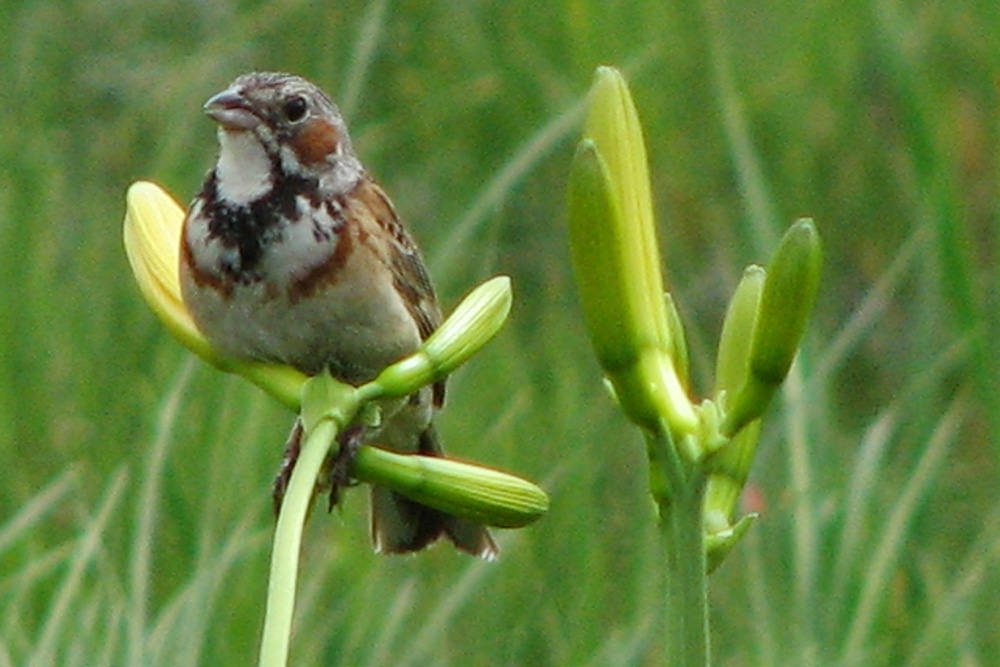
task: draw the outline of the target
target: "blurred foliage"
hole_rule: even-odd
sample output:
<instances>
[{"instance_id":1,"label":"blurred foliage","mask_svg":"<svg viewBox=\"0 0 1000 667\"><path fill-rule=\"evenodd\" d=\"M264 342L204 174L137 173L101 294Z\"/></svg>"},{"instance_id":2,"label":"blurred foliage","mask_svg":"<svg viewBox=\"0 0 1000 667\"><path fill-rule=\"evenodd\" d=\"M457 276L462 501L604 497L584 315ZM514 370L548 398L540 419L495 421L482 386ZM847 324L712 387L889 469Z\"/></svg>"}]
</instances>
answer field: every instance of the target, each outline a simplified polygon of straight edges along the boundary
<instances>
[{"instance_id":1,"label":"blurred foliage","mask_svg":"<svg viewBox=\"0 0 1000 667\"><path fill-rule=\"evenodd\" d=\"M482 278L503 271L514 279L515 305L506 331L453 379L439 428L449 452L539 479L553 498L551 512L538 526L501 535L502 561L484 565L440 547L414 558L376 558L367 546L365 492L349 493L344 510L314 517L308 530L294 663L656 664L665 660L648 612L662 602L661 565L641 446L603 392L575 300L566 247L564 187L584 94L598 63L624 68L645 128L667 277L686 323L697 395L706 391L724 305L745 264L766 259L780 232L798 215L814 216L824 238L827 264L805 351L762 441L745 502L764 516L710 582L717 661L722 665L825 662L839 656L869 664L987 661L1000 650L996 604L999 362L988 345L997 335L1000 4L978 0L947 3L880 0L810 3L525 2L108 2L35 0L0 4L0 287L0 462L0 664L49 659L62 664L247 664L255 654L268 560L270 482L291 416L256 389L196 362L167 336L136 293L120 242L125 187L138 178L153 178L184 198L194 193L213 158L216 139L199 106L238 74L251 69L288 69L320 83L344 108L358 150L423 245L445 309Z\"/></svg>"}]
</instances>

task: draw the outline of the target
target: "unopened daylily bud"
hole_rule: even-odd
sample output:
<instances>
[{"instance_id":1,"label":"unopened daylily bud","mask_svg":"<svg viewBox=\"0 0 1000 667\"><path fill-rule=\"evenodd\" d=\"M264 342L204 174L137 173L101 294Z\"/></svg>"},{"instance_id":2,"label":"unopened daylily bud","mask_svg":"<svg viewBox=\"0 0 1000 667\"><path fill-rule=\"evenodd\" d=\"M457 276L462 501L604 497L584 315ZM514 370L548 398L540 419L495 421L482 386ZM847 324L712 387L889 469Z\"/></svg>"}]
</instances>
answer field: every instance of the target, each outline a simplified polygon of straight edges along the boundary
<instances>
[{"instance_id":1,"label":"unopened daylily bud","mask_svg":"<svg viewBox=\"0 0 1000 667\"><path fill-rule=\"evenodd\" d=\"M755 322L766 273L761 266L752 265L746 268L729 304L724 319L717 352L714 395L717 399L724 392L730 395L741 387L746 380L749 367L750 348L753 337Z\"/></svg>"},{"instance_id":2,"label":"unopened daylily bud","mask_svg":"<svg viewBox=\"0 0 1000 667\"><path fill-rule=\"evenodd\" d=\"M445 376L459 366L496 334L505 321L511 307L512 295L510 280L508 276L498 276L487 281L476 288L460 303L446 320L421 346L414 354L386 368L371 384L379 387L384 396L404 396L412 393L421 387Z\"/></svg>"},{"instance_id":3,"label":"unopened daylily bud","mask_svg":"<svg viewBox=\"0 0 1000 667\"><path fill-rule=\"evenodd\" d=\"M618 202L620 231L622 247L619 251L636 283L632 297L641 303L642 327L655 331L658 345L669 349L669 332L665 304L662 297L664 291L655 226L645 145L637 112L625 79L616 68L598 66L590 94L589 106L583 137L593 141L598 153L606 163L613 197Z\"/></svg>"},{"instance_id":4,"label":"unopened daylily bud","mask_svg":"<svg viewBox=\"0 0 1000 667\"><path fill-rule=\"evenodd\" d=\"M769 265L760 298L749 355L749 361L746 381L738 391L727 399L727 413L722 428L723 435L731 435L763 413L775 392L787 374L796 353L816 296L822 260L819 236L812 220L803 219L796 222L785 234Z\"/></svg>"},{"instance_id":5,"label":"unopened daylily bud","mask_svg":"<svg viewBox=\"0 0 1000 667\"><path fill-rule=\"evenodd\" d=\"M812 219L801 219L789 228L769 264L757 318L750 358L750 372L762 382L779 385L787 374L804 332L817 292L822 263L822 256L819 236Z\"/></svg>"},{"instance_id":6,"label":"unopened daylily bud","mask_svg":"<svg viewBox=\"0 0 1000 667\"><path fill-rule=\"evenodd\" d=\"M437 366L440 373L447 374L459 366L486 343L493 338L505 322L511 308L512 294L510 277L497 276L476 287L455 309L447 319L427 340L422 347Z\"/></svg>"},{"instance_id":7,"label":"unopened daylily bud","mask_svg":"<svg viewBox=\"0 0 1000 667\"><path fill-rule=\"evenodd\" d=\"M663 419L683 433L694 430L697 419L674 365L674 348L665 300L653 217L645 150L636 111L623 78L614 68L598 68L592 88L584 140L580 142L571 170L568 199L571 257L588 330L598 360L615 390L620 405L630 418L646 428L659 428Z\"/></svg>"},{"instance_id":8,"label":"unopened daylily bud","mask_svg":"<svg viewBox=\"0 0 1000 667\"><path fill-rule=\"evenodd\" d=\"M180 205L155 183L140 181L130 186L126 195L126 213L123 229L124 245L129 262L143 297L172 335L184 345L204 358L217 358L217 354L197 328L182 300L178 276L180 235L185 213Z\"/></svg>"},{"instance_id":9,"label":"unopened daylily bud","mask_svg":"<svg viewBox=\"0 0 1000 667\"><path fill-rule=\"evenodd\" d=\"M354 460L352 472L359 480L389 488L423 504L453 515L470 519L478 523L505 528L517 528L532 523L547 511L549 502L546 493L527 480L489 468L440 457L396 453L368 446L360 448Z\"/></svg>"},{"instance_id":10,"label":"unopened daylily bud","mask_svg":"<svg viewBox=\"0 0 1000 667\"><path fill-rule=\"evenodd\" d=\"M706 530L709 534L727 528L752 464L760 431L760 419L754 419L747 423L746 418L739 413L743 406L751 406L746 394L739 391L746 386L749 373L749 360L754 328L766 274L760 266L750 266L744 272L727 309L720 338L716 364L715 395L727 418L720 430L731 439L707 460L706 467L709 472L704 503ZM717 557L720 563L724 553Z\"/></svg>"},{"instance_id":11,"label":"unopened daylily bud","mask_svg":"<svg viewBox=\"0 0 1000 667\"><path fill-rule=\"evenodd\" d=\"M607 168L592 141L584 139L579 144L571 166L568 197L570 246L580 301L593 348L602 368L614 372L635 362L643 346L655 345L655 336L635 325L642 300L626 291L632 288L618 252L622 246L620 227L613 222L622 215L612 193Z\"/></svg>"}]
</instances>

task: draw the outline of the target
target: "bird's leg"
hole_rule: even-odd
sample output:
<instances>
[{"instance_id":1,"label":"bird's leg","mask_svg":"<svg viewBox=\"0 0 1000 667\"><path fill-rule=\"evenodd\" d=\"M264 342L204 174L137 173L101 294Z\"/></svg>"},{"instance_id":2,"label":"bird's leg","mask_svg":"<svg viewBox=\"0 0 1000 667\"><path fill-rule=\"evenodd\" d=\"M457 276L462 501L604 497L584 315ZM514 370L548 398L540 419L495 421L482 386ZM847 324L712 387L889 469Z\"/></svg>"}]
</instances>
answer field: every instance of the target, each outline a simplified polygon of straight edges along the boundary
<instances>
[{"instance_id":1,"label":"bird's leg","mask_svg":"<svg viewBox=\"0 0 1000 667\"><path fill-rule=\"evenodd\" d=\"M338 450L336 454L328 457L323 466L323 470L317 483L315 493L322 492L329 488L329 509L332 510L339 502L341 489L355 484L350 475L350 468L357 452L363 443L366 426L356 425L348 428L338 436ZM272 494L275 516L279 514L292 472L299 457L304 429L301 420L297 418L287 439L279 470L274 480Z\"/></svg>"},{"instance_id":2,"label":"bird's leg","mask_svg":"<svg viewBox=\"0 0 1000 667\"><path fill-rule=\"evenodd\" d=\"M284 452L277 475L274 480L272 489L273 505L275 516L279 514L284 496L290 480L291 475L300 453L303 430L303 425L300 418L296 418L291 431L287 439Z\"/></svg>"},{"instance_id":3,"label":"bird's leg","mask_svg":"<svg viewBox=\"0 0 1000 667\"><path fill-rule=\"evenodd\" d=\"M365 425L354 425L343 431L338 437L339 448L337 453L328 459L325 465L327 475L326 478L330 488L328 512L339 503L340 489L357 484L350 476L350 469L356 454L362 444L366 429Z\"/></svg>"}]
</instances>

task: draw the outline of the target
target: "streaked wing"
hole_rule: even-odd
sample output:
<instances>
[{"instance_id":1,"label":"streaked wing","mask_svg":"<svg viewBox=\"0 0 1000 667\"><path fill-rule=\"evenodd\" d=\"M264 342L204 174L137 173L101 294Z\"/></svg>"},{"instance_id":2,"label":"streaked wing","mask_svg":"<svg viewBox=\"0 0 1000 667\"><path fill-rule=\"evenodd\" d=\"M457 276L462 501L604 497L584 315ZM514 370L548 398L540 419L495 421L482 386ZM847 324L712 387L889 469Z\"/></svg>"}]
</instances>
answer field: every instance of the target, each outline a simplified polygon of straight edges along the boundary
<instances>
[{"instance_id":1,"label":"streaked wing","mask_svg":"<svg viewBox=\"0 0 1000 667\"><path fill-rule=\"evenodd\" d=\"M402 297L407 309L417 325L422 340L426 339L440 325L442 318L434 290L420 251L399 219L391 202L380 186L369 178L365 178L352 193L354 197L362 201L372 213L374 220L384 231L383 236L392 240L387 246L385 259L393 274L395 287ZM442 380L434 384L434 402L437 407L443 404L446 382Z\"/></svg>"}]
</instances>

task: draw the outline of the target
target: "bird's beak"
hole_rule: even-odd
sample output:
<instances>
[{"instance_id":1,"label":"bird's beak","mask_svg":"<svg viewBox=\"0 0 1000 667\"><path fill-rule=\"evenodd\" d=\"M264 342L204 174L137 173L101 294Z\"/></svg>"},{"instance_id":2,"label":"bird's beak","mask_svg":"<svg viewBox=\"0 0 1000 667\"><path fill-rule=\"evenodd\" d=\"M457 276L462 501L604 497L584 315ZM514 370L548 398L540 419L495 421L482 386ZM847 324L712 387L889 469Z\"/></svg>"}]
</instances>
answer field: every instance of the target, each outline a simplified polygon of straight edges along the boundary
<instances>
[{"instance_id":1,"label":"bird's beak","mask_svg":"<svg viewBox=\"0 0 1000 667\"><path fill-rule=\"evenodd\" d=\"M238 92L231 89L227 89L213 96L205 103L203 108L206 114L226 130L239 131L251 130L261 122L259 117L255 115L248 100Z\"/></svg>"}]
</instances>

